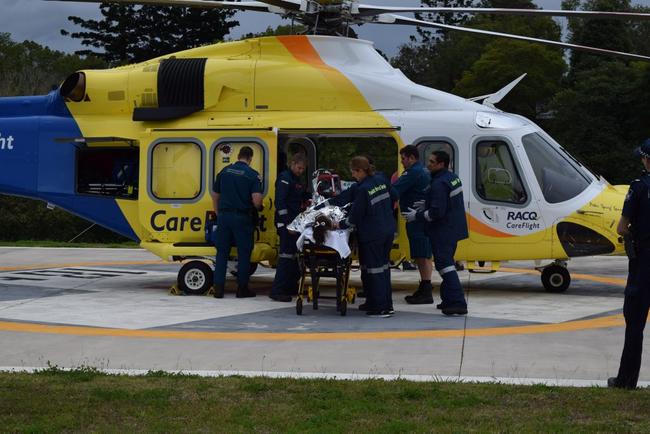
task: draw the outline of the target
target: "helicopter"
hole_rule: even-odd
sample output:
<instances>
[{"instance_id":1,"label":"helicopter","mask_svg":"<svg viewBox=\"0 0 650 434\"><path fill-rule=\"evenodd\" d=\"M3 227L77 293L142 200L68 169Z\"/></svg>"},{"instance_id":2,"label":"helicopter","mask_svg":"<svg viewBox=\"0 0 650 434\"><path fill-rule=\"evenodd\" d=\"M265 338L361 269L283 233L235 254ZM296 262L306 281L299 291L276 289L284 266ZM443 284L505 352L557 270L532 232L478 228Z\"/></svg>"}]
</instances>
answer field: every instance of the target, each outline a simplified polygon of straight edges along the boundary
<instances>
[{"instance_id":1,"label":"helicopter","mask_svg":"<svg viewBox=\"0 0 650 434\"><path fill-rule=\"evenodd\" d=\"M470 100L415 84L378 54L371 42L346 37L352 24L412 25L498 36L648 62L646 56L432 22L396 15L405 12L517 14L630 19L650 19L650 14L588 11L372 6L349 0L200 1L196 0L112 0L107 3L168 5L270 12L302 23L307 31L301 35L254 38L199 47L116 69L76 71L49 95L0 98L0 193L39 199L128 237L165 261L185 261L178 274L178 286L188 294L203 294L211 287L215 247L205 242L204 229L212 214L211 183L222 168L233 162L243 145L254 149L252 167L260 173L265 204L256 225L252 263L277 261L278 239L273 225L275 181L290 155L300 152L308 157L308 173L318 171L342 145L361 153L388 156L390 173L398 170L399 149L408 144L416 145L423 160L439 149L451 155L451 167L464 182L469 238L459 243L455 259L467 262L470 271L489 263L493 272L505 260L553 261L538 268L546 291L564 292L571 282L566 262L572 257L623 253L623 243L614 231L628 186L613 186L581 164L536 124L521 116L500 111L495 107L519 82L523 76L497 92ZM408 256L408 240L401 218L390 259L397 261ZM96 2L100 0L59 0Z\"/></svg>"}]
</instances>

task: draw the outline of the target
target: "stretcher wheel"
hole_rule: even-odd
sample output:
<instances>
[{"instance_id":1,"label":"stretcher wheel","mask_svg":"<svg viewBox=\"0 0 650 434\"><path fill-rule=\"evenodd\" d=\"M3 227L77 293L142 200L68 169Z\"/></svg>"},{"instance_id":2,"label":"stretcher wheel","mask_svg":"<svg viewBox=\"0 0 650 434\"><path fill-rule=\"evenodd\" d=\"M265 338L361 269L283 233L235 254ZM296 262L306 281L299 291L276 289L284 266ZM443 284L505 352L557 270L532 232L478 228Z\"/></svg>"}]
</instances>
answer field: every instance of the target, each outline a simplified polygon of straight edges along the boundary
<instances>
[{"instance_id":1,"label":"stretcher wheel","mask_svg":"<svg viewBox=\"0 0 650 434\"><path fill-rule=\"evenodd\" d=\"M303 302L302 297L298 297L296 303L296 311L297 315L302 315L303 309Z\"/></svg>"},{"instance_id":2,"label":"stretcher wheel","mask_svg":"<svg viewBox=\"0 0 650 434\"><path fill-rule=\"evenodd\" d=\"M341 316L346 316L347 312L347 300L343 299L340 303L339 307L339 311Z\"/></svg>"}]
</instances>

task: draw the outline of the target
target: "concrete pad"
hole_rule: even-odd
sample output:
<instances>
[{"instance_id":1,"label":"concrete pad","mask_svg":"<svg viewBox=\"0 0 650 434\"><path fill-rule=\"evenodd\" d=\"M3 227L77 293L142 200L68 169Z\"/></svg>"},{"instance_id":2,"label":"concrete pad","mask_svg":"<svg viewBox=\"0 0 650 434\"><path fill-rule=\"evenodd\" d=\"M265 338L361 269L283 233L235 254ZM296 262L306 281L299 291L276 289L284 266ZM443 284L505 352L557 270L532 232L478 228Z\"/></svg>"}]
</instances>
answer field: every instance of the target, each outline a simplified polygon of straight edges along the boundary
<instances>
[{"instance_id":1,"label":"concrete pad","mask_svg":"<svg viewBox=\"0 0 650 434\"><path fill-rule=\"evenodd\" d=\"M64 367L86 365L109 369L174 370L217 372L252 372L357 375L411 375L415 378L488 378L545 379L553 381L601 382L616 372L623 341L621 284L627 272L626 258L610 257L586 258L569 262L574 276L572 286L566 294L546 294L531 263L507 263L508 271L489 274L460 272L468 297L470 314L466 317L445 317L432 305L408 306L402 298L417 286L418 272L392 272L396 316L385 319L368 318L351 305L347 317L338 316L333 300L322 299L316 312L307 304L301 317L296 315L294 303L276 303L266 297L275 272L261 266L250 284L260 295L253 299L235 299L231 289L224 298L170 296L167 291L177 278L178 264L164 264L143 250L0 248L0 346L12 349L0 353L0 366L46 366L48 362ZM358 272L352 274L351 285L360 287ZM640 379L650 380L650 372L643 367ZM334 294L332 288L322 290L325 296Z\"/></svg>"}]
</instances>

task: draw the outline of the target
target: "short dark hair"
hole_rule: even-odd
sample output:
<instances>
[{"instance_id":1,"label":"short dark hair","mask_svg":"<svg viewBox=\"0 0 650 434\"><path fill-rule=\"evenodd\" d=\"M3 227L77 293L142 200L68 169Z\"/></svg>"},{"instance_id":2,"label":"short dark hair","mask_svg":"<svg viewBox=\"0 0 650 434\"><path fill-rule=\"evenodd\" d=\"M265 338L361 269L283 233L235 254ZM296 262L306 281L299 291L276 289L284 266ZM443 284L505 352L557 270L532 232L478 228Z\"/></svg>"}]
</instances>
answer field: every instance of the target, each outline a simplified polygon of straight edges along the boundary
<instances>
[{"instance_id":1,"label":"short dark hair","mask_svg":"<svg viewBox=\"0 0 650 434\"><path fill-rule=\"evenodd\" d=\"M303 153L302 152L298 152L293 155L291 159L290 164L299 164L301 163L306 165L308 164L308 160L307 156Z\"/></svg>"},{"instance_id":2,"label":"short dark hair","mask_svg":"<svg viewBox=\"0 0 650 434\"><path fill-rule=\"evenodd\" d=\"M436 161L439 163L443 163L446 169L447 167L448 169L450 162L450 157L448 153L444 151L440 150L439 151L435 151L431 154L436 156Z\"/></svg>"},{"instance_id":3,"label":"short dark hair","mask_svg":"<svg viewBox=\"0 0 650 434\"><path fill-rule=\"evenodd\" d=\"M245 146L240 149L238 156L238 159L244 159L248 161L252 160L253 156L253 150L250 146Z\"/></svg>"},{"instance_id":4,"label":"short dark hair","mask_svg":"<svg viewBox=\"0 0 650 434\"><path fill-rule=\"evenodd\" d=\"M417 160L419 160L420 155L418 150L416 146L412 145L408 145L404 147L399 151L400 155L403 155L407 157L413 157Z\"/></svg>"}]
</instances>

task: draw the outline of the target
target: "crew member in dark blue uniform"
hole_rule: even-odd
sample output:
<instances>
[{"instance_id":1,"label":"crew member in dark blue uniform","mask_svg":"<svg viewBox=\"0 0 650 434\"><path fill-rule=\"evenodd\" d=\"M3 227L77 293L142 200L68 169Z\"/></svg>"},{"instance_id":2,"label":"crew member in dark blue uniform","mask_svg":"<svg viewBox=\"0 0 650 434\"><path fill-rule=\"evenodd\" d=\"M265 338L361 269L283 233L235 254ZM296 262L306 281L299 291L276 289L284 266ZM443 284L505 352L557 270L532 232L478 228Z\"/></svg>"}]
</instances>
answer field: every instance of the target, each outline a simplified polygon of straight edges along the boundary
<instances>
[{"instance_id":1,"label":"crew member in dark blue uniform","mask_svg":"<svg viewBox=\"0 0 650 434\"><path fill-rule=\"evenodd\" d=\"M608 379L608 386L634 389L637 385L642 357L643 334L647 319L650 306L650 176L650 138L636 150L636 155L640 158L645 170L640 178L632 182L623 206L622 215L617 228L617 232L633 242L627 244L626 248L629 258L629 269L623 309L626 324L624 345L618 375Z\"/></svg>"},{"instance_id":2,"label":"crew member in dark blue uniform","mask_svg":"<svg viewBox=\"0 0 650 434\"><path fill-rule=\"evenodd\" d=\"M253 156L253 150L247 146L243 146L239 153L237 162L226 167L217 175L214 185L212 197L217 220L216 238L215 242L217 250L214 280L214 298L223 298L227 263L231 246L234 244L237 248L238 266L237 280L238 280L237 298L255 297L255 293L248 288L250 264L250 258L253 247L253 237L254 229L252 219L252 211L262 209L262 188L259 173L250 167Z\"/></svg>"},{"instance_id":3,"label":"crew member in dark blue uniform","mask_svg":"<svg viewBox=\"0 0 650 434\"><path fill-rule=\"evenodd\" d=\"M275 204L276 208L275 217L275 222L280 243L277 267L270 295L271 299L282 302L290 302L293 295L297 293L300 275L297 257L297 248L296 244L299 234L289 232L286 227L301 213L304 201L308 198L308 194L300 178L307 168L307 159L304 154L298 153L293 156L288 169L281 172L276 182Z\"/></svg>"},{"instance_id":4,"label":"crew member in dark blue uniform","mask_svg":"<svg viewBox=\"0 0 650 434\"><path fill-rule=\"evenodd\" d=\"M448 170L450 159L449 154L443 151L435 151L429 158L427 166L431 173L431 179L423 209L418 210L413 208L402 214L409 221L420 221L425 222L425 229L430 241L436 268L443 280L440 287L442 311L445 315L465 315L467 311L467 305L462 287L455 267L454 256L458 241L468 238L468 232L461 181L454 173Z\"/></svg>"},{"instance_id":5,"label":"crew member in dark blue uniform","mask_svg":"<svg viewBox=\"0 0 650 434\"><path fill-rule=\"evenodd\" d=\"M400 210L404 212L416 207L416 203L423 203L425 199L425 194L430 182L430 174L419 160L419 153L416 147L409 144L400 150L401 162L405 170L393 185L399 195L399 202ZM405 297L408 304L433 304L431 279L432 267L431 257L432 253L430 243L425 231L425 223L421 221L406 222L407 236L409 240L410 256L415 261L420 274L420 284L414 294Z\"/></svg>"},{"instance_id":6,"label":"crew member in dark blue uniform","mask_svg":"<svg viewBox=\"0 0 650 434\"><path fill-rule=\"evenodd\" d=\"M393 214L393 202L397 199L386 182L375 174L374 166L370 164L367 158L358 156L353 158L350 163L350 168L352 175L358 182L351 208L347 218L338 225L341 229L352 228L356 229L359 248L359 258L363 288L366 296L366 303L360 306L360 310L366 310L368 316L387 317L393 314L392 294L389 257L394 237L396 226Z\"/></svg>"}]
</instances>

